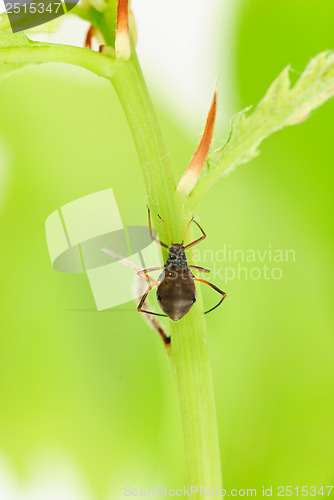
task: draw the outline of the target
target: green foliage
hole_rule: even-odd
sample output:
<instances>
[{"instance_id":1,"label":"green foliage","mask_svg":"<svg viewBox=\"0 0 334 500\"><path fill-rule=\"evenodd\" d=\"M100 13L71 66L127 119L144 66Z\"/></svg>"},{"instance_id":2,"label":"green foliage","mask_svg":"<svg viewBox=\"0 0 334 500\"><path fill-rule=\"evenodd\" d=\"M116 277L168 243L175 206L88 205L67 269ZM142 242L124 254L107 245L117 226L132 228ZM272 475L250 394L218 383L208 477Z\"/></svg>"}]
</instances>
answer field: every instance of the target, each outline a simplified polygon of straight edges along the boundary
<instances>
[{"instance_id":1,"label":"green foliage","mask_svg":"<svg viewBox=\"0 0 334 500\"><path fill-rule=\"evenodd\" d=\"M192 204L200 200L213 183L222 175L228 173L239 165L248 162L259 154L258 147L265 138L284 127L297 124L307 119L310 115L311 111L318 107L332 97L334 93L334 51L327 51L319 54L309 63L295 85L291 88L289 74L290 68L286 67L272 84L263 98L252 113L248 113L251 108L247 108L235 115L232 119L230 136L223 146L209 155L207 166L190 196L190 200Z\"/></svg>"},{"instance_id":2,"label":"green foliage","mask_svg":"<svg viewBox=\"0 0 334 500\"><path fill-rule=\"evenodd\" d=\"M220 176L229 172L238 166L251 160L259 154L258 147L265 138L284 127L297 124L308 118L311 112L333 96L334 92L334 52L328 51L319 54L310 62L292 89L289 76L289 67L286 67L270 87L264 97L252 112L247 108L235 115L232 119L230 136L223 146L209 154L207 164L189 197L189 206L193 207ZM129 65L125 70L121 65L116 72L110 64L117 63L110 58L85 49L30 41L22 32L14 34L7 30L0 33L0 79L27 65L53 61L66 62L84 67L108 79L113 78L113 82L119 92L124 91L121 74L130 81L133 76ZM90 14L90 20L101 28L101 13ZM146 176L154 176L155 168L143 170ZM140 100L131 105L135 112L139 111ZM164 177L157 171L156 181L159 185ZM122 96L125 106L130 94ZM78 11L82 17L93 9L82 12ZM154 199L157 193L151 194L149 198ZM151 148L150 155L155 154Z\"/></svg>"},{"instance_id":3,"label":"green foliage","mask_svg":"<svg viewBox=\"0 0 334 500\"><path fill-rule=\"evenodd\" d=\"M164 363L159 338L154 342L135 312L97 314L84 279L52 273L41 228L45 217L58 205L105 187L108 178L119 195L118 201L129 224L144 222L146 202L137 172L136 156L129 145L128 130L115 98L101 86L91 88L63 81L58 89L55 75L50 81L30 75L29 100L22 98L20 74L5 89L12 102L2 104L3 134L13 153L13 174L1 218L6 258L2 260L2 287L1 315L5 334L1 336L2 447L17 465L28 461L34 450L50 442L69 450L102 497L108 488L109 471L126 471L125 481L134 476L140 462L140 480L156 482L151 475L152 466L164 452L170 465L162 467L172 488L179 471L173 446L180 434L169 368ZM219 411L225 417L219 423L224 449L224 467L228 481L231 477L243 487L262 474L259 483L293 477L293 481L330 479L333 447L332 416L332 341L331 292L326 286L334 247L327 237L328 226L320 232L328 210L321 205L326 192L328 205L332 194L323 181L318 193L313 193L317 220L312 239L308 233L310 212L300 213L299 203L306 200L309 209L309 191L296 198L301 176L294 182L293 197L297 200L283 218L281 202L294 171L283 169L270 172L281 195L272 200L257 178L235 176L232 185L229 179L200 211L210 236L210 248L221 248L228 240L248 248L251 240L266 247L265 229L277 233L279 245L294 245L298 249L296 266L288 269L281 282L230 282L223 316L209 317L213 358ZM228 143L210 158L207 185L204 176L189 199L189 205L199 200L220 174L253 158L262 139L283 126L296 123L331 95L332 53L319 54L308 76L307 71L291 90L287 69L278 78L253 113L242 112L235 117ZM112 59L81 49L28 42L10 34L15 43L9 47L5 37L0 52L0 67L6 75L28 64L56 61L82 66L113 81L127 99L122 80L131 84L132 68L120 70ZM171 326L178 346L174 359L187 373L177 372L184 391L183 416L187 416L188 403L197 405L196 390L202 383L201 362L208 363L200 342L206 335L202 314L193 310L185 322ZM178 200L173 199L171 181L164 184L159 166L168 169L168 162L159 163L161 145L155 132L154 139L141 147L142 138L137 139L150 202L164 210L175 234L181 231L184 223ZM132 127L141 126L147 105L136 103L128 111ZM175 149L187 141L173 119L167 126ZM30 117L36 114L42 118L29 130L17 114ZM217 220L212 213L222 215L221 197L234 217ZM303 178L313 183L314 165L310 159L307 170L303 164ZM309 304L310 283L304 282L311 259L312 279L312 308ZM293 234L287 240L287 220L293 213L296 218ZM150 172L147 157L154 153L155 165ZM193 379L189 358L198 362ZM134 182L124 182L124 170ZM247 211L257 221L252 227ZM317 462L323 465L315 476ZM194 389L195 396L186 391L187 387ZM198 330L201 339L191 337ZM245 193L244 183L253 194ZM164 407L169 394L171 404Z\"/></svg>"}]
</instances>

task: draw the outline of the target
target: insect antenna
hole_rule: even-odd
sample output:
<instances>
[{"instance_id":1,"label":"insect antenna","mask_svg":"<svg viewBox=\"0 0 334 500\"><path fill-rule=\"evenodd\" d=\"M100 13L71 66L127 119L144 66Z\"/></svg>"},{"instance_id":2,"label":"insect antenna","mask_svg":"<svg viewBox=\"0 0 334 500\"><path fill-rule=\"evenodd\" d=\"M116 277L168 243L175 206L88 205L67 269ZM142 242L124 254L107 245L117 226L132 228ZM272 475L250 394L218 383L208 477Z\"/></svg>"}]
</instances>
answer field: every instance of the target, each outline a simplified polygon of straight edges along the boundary
<instances>
[{"instance_id":1,"label":"insect antenna","mask_svg":"<svg viewBox=\"0 0 334 500\"><path fill-rule=\"evenodd\" d=\"M167 225L164 220L163 220L159 214L158 215L159 219L162 221L166 228L170 238L171 242L171 243L173 246L173 242L170 231Z\"/></svg>"},{"instance_id":2,"label":"insect antenna","mask_svg":"<svg viewBox=\"0 0 334 500\"><path fill-rule=\"evenodd\" d=\"M191 223L193 221L194 217L192 217L189 222L186 229L182 240L181 245L183 245L185 238Z\"/></svg>"}]
</instances>

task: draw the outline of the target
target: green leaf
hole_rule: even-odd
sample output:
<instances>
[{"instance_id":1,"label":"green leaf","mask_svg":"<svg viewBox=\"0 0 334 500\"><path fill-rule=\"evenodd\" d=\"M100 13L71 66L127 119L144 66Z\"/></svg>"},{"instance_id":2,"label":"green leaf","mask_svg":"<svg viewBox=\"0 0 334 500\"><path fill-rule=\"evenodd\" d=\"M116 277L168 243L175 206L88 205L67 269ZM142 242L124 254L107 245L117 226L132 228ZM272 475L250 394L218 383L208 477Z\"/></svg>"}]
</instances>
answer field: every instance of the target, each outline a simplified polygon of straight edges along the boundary
<instances>
[{"instance_id":1,"label":"green leaf","mask_svg":"<svg viewBox=\"0 0 334 500\"><path fill-rule=\"evenodd\" d=\"M334 92L334 51L327 51L317 55L308 65L292 89L289 74L290 67L286 67L272 84L263 98L252 113L248 113L251 108L247 108L235 115L232 119L230 135L226 143L219 149L209 154L208 159L208 166L202 174L189 198L189 202L194 205L220 176L229 172L241 164L248 162L259 154L258 147L265 138L286 126L298 124L308 118L312 110L316 108L333 96Z\"/></svg>"}]
</instances>

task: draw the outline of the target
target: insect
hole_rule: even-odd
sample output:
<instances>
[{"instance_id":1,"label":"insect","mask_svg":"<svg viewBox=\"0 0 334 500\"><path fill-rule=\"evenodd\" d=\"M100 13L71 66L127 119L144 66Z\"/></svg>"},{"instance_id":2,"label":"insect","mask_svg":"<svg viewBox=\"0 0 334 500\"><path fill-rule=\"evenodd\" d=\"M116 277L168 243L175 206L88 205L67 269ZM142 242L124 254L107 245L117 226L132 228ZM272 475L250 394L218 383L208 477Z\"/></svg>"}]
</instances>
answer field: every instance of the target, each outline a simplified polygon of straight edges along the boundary
<instances>
[{"instance_id":1,"label":"insect","mask_svg":"<svg viewBox=\"0 0 334 500\"><path fill-rule=\"evenodd\" d=\"M171 241L171 247L156 238L152 232L150 210L148 210L149 231L151 239L155 241L163 247L168 249L169 255L163 267L156 267L139 271L138 275L146 274L149 272L164 269L158 278L148 288L142 298L137 308L138 312L141 312L158 316L168 316L172 321L177 321L184 317L192 307L196 301L196 292L195 281L207 284L220 294L222 297L218 303L213 307L205 312L206 314L214 310L222 303L227 294L210 282L197 278L192 273L190 268L206 273L210 272L209 270L198 266L189 265L185 253L186 250L195 245L206 238L206 234L198 223L192 218L188 224L181 243L173 243L170 231L167 225L159 215L167 230ZM161 314L144 310L142 308L148 294L157 285L157 299L162 311L166 314ZM184 241L191 222L195 223L202 233L202 236L190 243L184 246Z\"/></svg>"}]
</instances>

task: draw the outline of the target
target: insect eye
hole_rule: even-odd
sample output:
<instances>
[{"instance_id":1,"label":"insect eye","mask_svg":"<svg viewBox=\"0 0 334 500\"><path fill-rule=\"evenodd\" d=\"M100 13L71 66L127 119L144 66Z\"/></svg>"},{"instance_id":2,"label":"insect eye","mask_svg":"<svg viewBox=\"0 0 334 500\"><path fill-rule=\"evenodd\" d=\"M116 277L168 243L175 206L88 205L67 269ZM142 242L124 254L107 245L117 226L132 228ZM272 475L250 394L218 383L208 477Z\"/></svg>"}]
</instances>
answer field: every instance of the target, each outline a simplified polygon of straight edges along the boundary
<instances>
[{"instance_id":1,"label":"insect eye","mask_svg":"<svg viewBox=\"0 0 334 500\"><path fill-rule=\"evenodd\" d=\"M194 304L196 301L196 297L194 297L192 301Z\"/></svg>"},{"instance_id":2,"label":"insect eye","mask_svg":"<svg viewBox=\"0 0 334 500\"><path fill-rule=\"evenodd\" d=\"M157 296L157 300L160 301L161 301L161 295L158 294Z\"/></svg>"}]
</instances>

